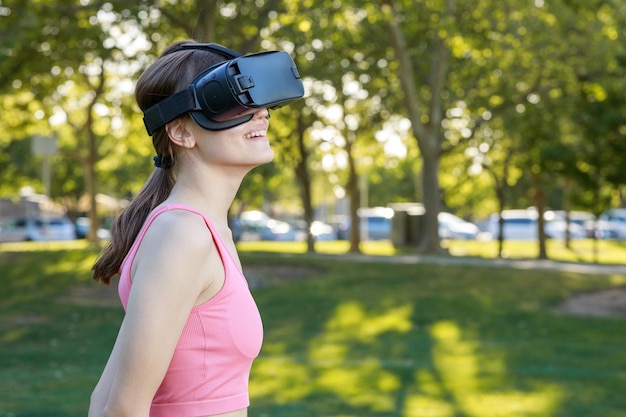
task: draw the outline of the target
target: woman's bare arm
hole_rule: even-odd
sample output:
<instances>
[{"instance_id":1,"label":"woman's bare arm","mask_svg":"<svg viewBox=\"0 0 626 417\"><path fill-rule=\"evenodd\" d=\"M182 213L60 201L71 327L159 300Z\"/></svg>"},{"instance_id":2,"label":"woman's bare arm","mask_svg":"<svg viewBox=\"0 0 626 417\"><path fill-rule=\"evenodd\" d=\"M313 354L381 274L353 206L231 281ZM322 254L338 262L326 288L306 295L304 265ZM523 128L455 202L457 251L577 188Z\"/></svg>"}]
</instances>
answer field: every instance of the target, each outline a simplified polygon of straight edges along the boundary
<instances>
[{"instance_id":1,"label":"woman's bare arm","mask_svg":"<svg viewBox=\"0 0 626 417\"><path fill-rule=\"evenodd\" d=\"M192 213L174 211L161 214L153 223L144 238L133 264L133 281L126 314L109 361L93 394L89 417L148 417L151 403L155 393L162 381L191 310L198 300L208 291L216 292L223 282L223 267L210 233L206 227L202 218Z\"/></svg>"}]
</instances>

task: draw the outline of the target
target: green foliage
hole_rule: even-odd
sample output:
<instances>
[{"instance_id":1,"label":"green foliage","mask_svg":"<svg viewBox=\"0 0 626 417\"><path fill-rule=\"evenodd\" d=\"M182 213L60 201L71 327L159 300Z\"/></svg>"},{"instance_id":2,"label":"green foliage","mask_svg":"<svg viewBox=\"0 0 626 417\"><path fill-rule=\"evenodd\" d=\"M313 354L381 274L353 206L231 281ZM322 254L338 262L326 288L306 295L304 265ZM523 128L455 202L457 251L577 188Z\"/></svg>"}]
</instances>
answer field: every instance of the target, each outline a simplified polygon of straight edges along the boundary
<instances>
[{"instance_id":1,"label":"green foliage","mask_svg":"<svg viewBox=\"0 0 626 417\"><path fill-rule=\"evenodd\" d=\"M21 188L28 185L32 185L32 179L35 178L41 179L41 166L32 156L30 140L13 140L6 143L0 142L0 164L4 167L0 172L0 195L10 195ZM44 190L42 186L40 191Z\"/></svg>"},{"instance_id":2,"label":"green foliage","mask_svg":"<svg viewBox=\"0 0 626 417\"><path fill-rule=\"evenodd\" d=\"M201 41L219 42L244 52L275 48L290 51L308 85L304 100L273 113L271 132L276 153L275 164L256 171L240 193L242 204L261 205L264 197L291 205L298 194L298 163L306 151L314 205L334 198L330 190L346 189L351 177L345 161L354 158L358 174L368 174L370 205L423 199L424 165L414 139L405 132L402 139L408 148L407 160L386 154L376 134L382 129L392 129L408 116L397 60L390 43L387 20L387 2L397 8L414 72L420 124L425 126L439 114L444 115L441 125L431 126L440 147L439 181L442 207L467 217L485 215L497 209L494 187L506 184L505 207L524 207L534 204L531 173L543 182L549 207L560 208L568 205L600 213L605 207L623 204L625 137L624 92L626 11L616 2L563 0L532 2L482 0L468 3L437 0L369 2L317 0L298 2L283 0L194 2L60 1L54 2L17 0L0 6L1 29L0 64L0 159L6 168L0 171L0 196L14 196L24 184L42 188L39 161L28 153L32 135L57 135L61 153L53 159L53 197L66 202L76 201L86 189L84 168L95 163L99 192L127 198L137 193L151 169L152 148L132 98L132 81L171 40L193 37ZM85 151L89 132L84 129L91 115L97 148L96 161L90 161ZM438 73L437 59L445 54L448 66ZM104 88L91 108L89 104L102 80ZM440 93L433 89L439 76L443 83Z\"/></svg>"},{"instance_id":3,"label":"green foliage","mask_svg":"<svg viewBox=\"0 0 626 417\"><path fill-rule=\"evenodd\" d=\"M416 176L416 161L409 158L385 157L386 162L372 165L368 176L369 182L368 188L369 202L369 206L373 207L378 206L385 206L391 202L410 202L417 201L419 182Z\"/></svg>"}]
</instances>

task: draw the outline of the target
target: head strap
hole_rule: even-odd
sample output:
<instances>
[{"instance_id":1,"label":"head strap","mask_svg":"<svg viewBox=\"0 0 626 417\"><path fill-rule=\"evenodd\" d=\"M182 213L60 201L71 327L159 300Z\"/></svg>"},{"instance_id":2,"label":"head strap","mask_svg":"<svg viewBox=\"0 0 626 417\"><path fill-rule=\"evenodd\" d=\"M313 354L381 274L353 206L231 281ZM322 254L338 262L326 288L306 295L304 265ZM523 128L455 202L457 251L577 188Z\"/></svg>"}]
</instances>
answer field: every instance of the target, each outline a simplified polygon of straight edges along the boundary
<instances>
[{"instance_id":1,"label":"head strap","mask_svg":"<svg viewBox=\"0 0 626 417\"><path fill-rule=\"evenodd\" d=\"M229 59L236 58L243 55L224 46L218 44L212 43L185 43L167 52L162 54L162 56L168 55L185 50L204 50L217 53Z\"/></svg>"}]
</instances>

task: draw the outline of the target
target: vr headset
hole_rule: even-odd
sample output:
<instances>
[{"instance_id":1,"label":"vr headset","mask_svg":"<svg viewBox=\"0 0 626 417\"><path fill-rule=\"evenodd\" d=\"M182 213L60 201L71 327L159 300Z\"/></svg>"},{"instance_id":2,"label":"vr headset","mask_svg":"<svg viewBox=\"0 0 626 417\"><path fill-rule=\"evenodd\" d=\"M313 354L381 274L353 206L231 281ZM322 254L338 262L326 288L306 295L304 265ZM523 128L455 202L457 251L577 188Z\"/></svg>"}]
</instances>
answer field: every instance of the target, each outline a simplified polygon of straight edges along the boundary
<instances>
[{"instance_id":1,"label":"vr headset","mask_svg":"<svg viewBox=\"0 0 626 417\"><path fill-rule=\"evenodd\" d=\"M272 51L243 55L217 44L191 44L183 44L169 53L191 49L208 50L229 58L210 67L196 77L186 90L178 92L147 109L144 113L144 122L149 135L152 136L156 130L185 113L189 113L196 123L207 130L216 131L228 129L244 123L252 119L256 110L262 108L275 109L300 98L304 95L303 83L295 65L288 53L280 51Z\"/></svg>"}]
</instances>

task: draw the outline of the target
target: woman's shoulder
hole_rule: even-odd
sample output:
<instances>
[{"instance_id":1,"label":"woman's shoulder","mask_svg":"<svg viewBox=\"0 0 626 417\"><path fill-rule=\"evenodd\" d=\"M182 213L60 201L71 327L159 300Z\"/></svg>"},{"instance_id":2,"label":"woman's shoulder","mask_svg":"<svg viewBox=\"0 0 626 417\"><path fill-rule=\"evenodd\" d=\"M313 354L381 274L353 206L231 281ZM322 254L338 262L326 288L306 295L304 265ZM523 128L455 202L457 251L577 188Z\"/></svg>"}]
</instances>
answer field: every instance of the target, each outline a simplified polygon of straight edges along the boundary
<instances>
[{"instance_id":1,"label":"woman's shoulder","mask_svg":"<svg viewBox=\"0 0 626 417\"><path fill-rule=\"evenodd\" d=\"M203 216L195 212L184 210L166 210L159 213L154 219L146 233L146 239L164 244L175 248L182 247L189 249L200 246L204 248L213 246L213 240L211 232L207 226Z\"/></svg>"},{"instance_id":2,"label":"woman's shoulder","mask_svg":"<svg viewBox=\"0 0 626 417\"><path fill-rule=\"evenodd\" d=\"M179 282L181 277L197 277L199 288L204 288L208 286L213 278L209 272L216 269L214 264L219 262L219 255L211 233L204 221L203 217L192 212L177 210L160 212L149 226L141 243L133 265L135 278L140 279L145 276L149 276L152 283L161 280Z\"/></svg>"}]
</instances>

